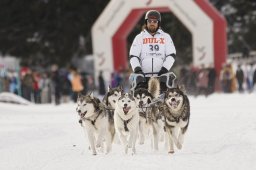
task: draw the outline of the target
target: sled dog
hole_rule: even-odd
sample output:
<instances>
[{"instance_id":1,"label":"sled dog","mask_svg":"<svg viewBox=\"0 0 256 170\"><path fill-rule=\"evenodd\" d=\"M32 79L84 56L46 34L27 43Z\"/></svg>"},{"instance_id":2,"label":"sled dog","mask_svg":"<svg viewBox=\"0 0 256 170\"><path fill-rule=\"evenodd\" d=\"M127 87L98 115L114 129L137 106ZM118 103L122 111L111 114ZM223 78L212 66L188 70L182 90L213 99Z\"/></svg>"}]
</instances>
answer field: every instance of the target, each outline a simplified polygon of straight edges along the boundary
<instances>
[{"instance_id":1,"label":"sled dog","mask_svg":"<svg viewBox=\"0 0 256 170\"><path fill-rule=\"evenodd\" d=\"M103 99L103 103L106 109L106 112L109 116L110 122L114 123L114 112L116 105L117 102L123 92L123 90L121 86L114 88L108 87L108 90Z\"/></svg>"},{"instance_id":2,"label":"sled dog","mask_svg":"<svg viewBox=\"0 0 256 170\"><path fill-rule=\"evenodd\" d=\"M92 151L92 155L97 155L96 148L102 148L104 149L103 143L105 142L106 145L105 150L108 154L111 149L112 142L113 136L113 132L111 132L111 128L109 125L109 121L104 111L104 108L102 104L99 99L93 96L93 92L89 94L84 96L84 95L79 94L77 101L77 107L76 109L80 117L81 122L82 126L87 134L89 142L89 147Z\"/></svg>"},{"instance_id":3,"label":"sled dog","mask_svg":"<svg viewBox=\"0 0 256 170\"><path fill-rule=\"evenodd\" d=\"M114 118L114 112L116 105L117 102L123 92L123 90L122 86L121 86L113 88L109 87L108 88L107 93L105 95L102 102L103 102L105 109L105 111L109 119L109 124L112 134L112 135L116 140L117 138L115 136Z\"/></svg>"},{"instance_id":4,"label":"sled dog","mask_svg":"<svg viewBox=\"0 0 256 170\"><path fill-rule=\"evenodd\" d=\"M185 91L184 87L179 87L179 86L175 88L171 88L166 91L165 94L164 102L162 106L162 113L164 114L165 120L165 129L168 137L169 147L169 153L174 153L174 149L173 144L174 143L178 149L181 149L184 140L184 136L187 130L189 124L190 112L190 105L189 100L186 94L185 95Z\"/></svg>"},{"instance_id":5,"label":"sled dog","mask_svg":"<svg viewBox=\"0 0 256 170\"><path fill-rule=\"evenodd\" d=\"M152 145L154 150L158 150L158 144L159 138L163 133L163 121L161 120L161 116L159 112L158 107L154 105L149 105L152 104L152 100L158 97L159 95L160 90L160 86L159 81L155 78L151 78L149 81L148 89L146 89L140 88L135 90L134 95L137 107L139 108L140 121L139 122L139 142L140 144L144 144L145 139L145 135L150 135Z\"/></svg>"},{"instance_id":6,"label":"sled dog","mask_svg":"<svg viewBox=\"0 0 256 170\"><path fill-rule=\"evenodd\" d=\"M128 148L132 148L132 154L136 154L135 146L137 135L138 128L139 124L139 115L134 98L131 94L125 93L118 99L114 113L114 121L116 133L117 133L119 138L125 149L125 154L129 153L128 152Z\"/></svg>"}]
</instances>

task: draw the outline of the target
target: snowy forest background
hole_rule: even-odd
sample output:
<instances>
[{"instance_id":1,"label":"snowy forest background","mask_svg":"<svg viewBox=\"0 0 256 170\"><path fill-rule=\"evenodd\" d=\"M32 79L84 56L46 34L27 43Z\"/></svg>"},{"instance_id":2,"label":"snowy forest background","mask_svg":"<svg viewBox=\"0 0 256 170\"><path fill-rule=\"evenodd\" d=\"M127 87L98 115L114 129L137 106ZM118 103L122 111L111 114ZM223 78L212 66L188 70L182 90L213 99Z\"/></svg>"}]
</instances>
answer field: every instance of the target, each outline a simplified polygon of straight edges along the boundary
<instances>
[{"instance_id":1,"label":"snowy forest background","mask_svg":"<svg viewBox=\"0 0 256 170\"><path fill-rule=\"evenodd\" d=\"M23 62L27 62L34 65L38 64L45 65L52 63L57 63L64 66L69 62L72 57L76 56L84 56L92 53L91 32L91 28L93 24L110 0L107 0L43 0L0 0L0 55L11 55L21 58ZM255 32L256 28L256 0L209 0L226 18L228 25L228 45L229 53L241 52L245 54L256 49L256 36ZM191 35L178 19L171 13L164 13L162 17L164 22L162 26L164 30L172 35L175 35L174 42L177 48L178 54L182 59L179 63L190 63L192 59L192 51L191 44L192 42ZM128 46L132 41L135 35L140 31L143 21L143 17L128 38Z\"/></svg>"}]
</instances>

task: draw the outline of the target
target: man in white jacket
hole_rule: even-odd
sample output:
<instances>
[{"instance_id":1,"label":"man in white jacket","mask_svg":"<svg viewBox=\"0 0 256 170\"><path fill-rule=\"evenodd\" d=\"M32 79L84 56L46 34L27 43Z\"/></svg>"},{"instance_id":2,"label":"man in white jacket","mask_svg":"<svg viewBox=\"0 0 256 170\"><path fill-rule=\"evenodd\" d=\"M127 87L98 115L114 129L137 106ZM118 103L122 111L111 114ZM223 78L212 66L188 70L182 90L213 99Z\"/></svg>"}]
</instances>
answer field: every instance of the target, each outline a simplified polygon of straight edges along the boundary
<instances>
[{"instance_id":1,"label":"man in white jacket","mask_svg":"<svg viewBox=\"0 0 256 170\"><path fill-rule=\"evenodd\" d=\"M169 34L165 33L160 27L161 23L161 15L158 11L154 10L149 10L145 16L145 27L140 34L137 35L134 40L130 49L130 53L129 55L130 59L130 63L134 73L142 74L146 77L146 81L136 87L147 88L148 81L151 76L155 75L159 76L168 72L171 68L174 63L176 54L176 50L172 40ZM163 91L167 89L165 83L161 83L161 90Z\"/></svg>"}]
</instances>

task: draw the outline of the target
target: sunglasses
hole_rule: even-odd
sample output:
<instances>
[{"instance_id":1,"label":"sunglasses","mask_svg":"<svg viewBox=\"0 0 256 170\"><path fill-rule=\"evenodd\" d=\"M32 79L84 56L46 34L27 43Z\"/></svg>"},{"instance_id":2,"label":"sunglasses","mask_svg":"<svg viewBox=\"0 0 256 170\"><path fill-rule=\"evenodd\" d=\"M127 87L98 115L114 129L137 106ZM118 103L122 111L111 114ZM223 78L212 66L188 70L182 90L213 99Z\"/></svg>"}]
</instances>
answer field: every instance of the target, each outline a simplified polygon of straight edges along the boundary
<instances>
[{"instance_id":1,"label":"sunglasses","mask_svg":"<svg viewBox=\"0 0 256 170\"><path fill-rule=\"evenodd\" d=\"M158 23L158 20L156 20L148 19L147 22L150 23L154 23L154 24Z\"/></svg>"}]
</instances>

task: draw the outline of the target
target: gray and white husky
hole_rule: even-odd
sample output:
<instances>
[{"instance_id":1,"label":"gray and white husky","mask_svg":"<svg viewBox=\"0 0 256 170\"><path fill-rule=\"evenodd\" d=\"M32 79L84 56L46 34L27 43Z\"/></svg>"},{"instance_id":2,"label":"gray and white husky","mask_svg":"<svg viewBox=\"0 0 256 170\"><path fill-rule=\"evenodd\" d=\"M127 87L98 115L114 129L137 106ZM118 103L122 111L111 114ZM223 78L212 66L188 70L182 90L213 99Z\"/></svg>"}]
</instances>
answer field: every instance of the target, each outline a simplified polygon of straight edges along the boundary
<instances>
[{"instance_id":1,"label":"gray and white husky","mask_svg":"<svg viewBox=\"0 0 256 170\"><path fill-rule=\"evenodd\" d=\"M184 136L187 130L189 124L190 112L190 105L189 100L186 94L185 95L185 91L184 87L179 87L179 86L175 88L171 88L166 91L164 101L162 108L162 113L164 114L165 120L165 129L168 137L169 145L169 153L174 153L174 149L173 144L174 143L178 149L181 149L184 141Z\"/></svg>"},{"instance_id":2,"label":"gray and white husky","mask_svg":"<svg viewBox=\"0 0 256 170\"><path fill-rule=\"evenodd\" d=\"M108 110L111 112L109 113L113 115L116 104L118 100L121 96L122 92L123 94L123 90L122 86L119 86L114 88L108 87L108 90L103 99L103 103L107 109Z\"/></svg>"},{"instance_id":3,"label":"gray and white husky","mask_svg":"<svg viewBox=\"0 0 256 170\"><path fill-rule=\"evenodd\" d=\"M93 96L93 92L85 96L80 94L78 97L77 102L77 107L76 109L80 117L81 122L82 126L87 134L89 142L90 148L92 151L92 155L97 155L96 148L104 148L104 144L103 146L104 140L106 145L105 150L108 154L111 149L113 137L113 134L109 125L108 117L106 116L104 108L99 99Z\"/></svg>"},{"instance_id":4,"label":"gray and white husky","mask_svg":"<svg viewBox=\"0 0 256 170\"><path fill-rule=\"evenodd\" d=\"M158 142L161 135L163 135L163 131L164 123L161 118L162 118L160 114L157 106L153 105L151 105L153 100L159 97L160 88L160 84L158 80L158 79L152 77L149 81L148 89L146 89L140 88L135 90L134 95L134 96L137 106L139 109L140 120L139 125L139 144L143 144L145 140L145 135L149 135L151 139L151 143L153 147L154 150L158 150Z\"/></svg>"},{"instance_id":5,"label":"gray and white husky","mask_svg":"<svg viewBox=\"0 0 256 170\"><path fill-rule=\"evenodd\" d=\"M127 94L122 94L122 95L118 100L116 104L114 115L114 121L116 133L117 133L119 138L125 149L125 154L129 153L128 152L128 148L132 148L132 154L135 154L136 152L135 146L137 135L139 123L139 115L134 98L131 94L125 93Z\"/></svg>"},{"instance_id":6,"label":"gray and white husky","mask_svg":"<svg viewBox=\"0 0 256 170\"><path fill-rule=\"evenodd\" d=\"M112 88L109 85L108 90L103 99L102 101L103 105L104 103L105 111L109 119L109 126L111 130L112 134L114 137L114 141L118 143L120 143L118 139L119 138L116 138L115 134L114 117L114 113L116 105L116 104L118 100L121 96L122 93L123 95L123 90L122 86L120 86Z\"/></svg>"}]
</instances>

